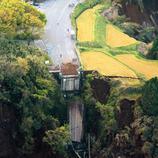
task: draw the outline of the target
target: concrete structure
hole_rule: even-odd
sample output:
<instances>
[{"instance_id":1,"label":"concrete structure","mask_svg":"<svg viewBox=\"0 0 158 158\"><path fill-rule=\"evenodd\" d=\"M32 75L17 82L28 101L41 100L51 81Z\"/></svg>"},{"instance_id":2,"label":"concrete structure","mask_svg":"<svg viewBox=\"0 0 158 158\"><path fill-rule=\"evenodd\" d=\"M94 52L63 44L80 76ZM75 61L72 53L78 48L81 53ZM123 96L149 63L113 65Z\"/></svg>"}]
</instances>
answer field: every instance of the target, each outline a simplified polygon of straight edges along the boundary
<instances>
[{"instance_id":1,"label":"concrete structure","mask_svg":"<svg viewBox=\"0 0 158 158\"><path fill-rule=\"evenodd\" d=\"M59 74L60 75L61 83L61 90L64 92L68 92L79 91L80 89L80 81L81 77L79 67L77 65L70 63L66 63L68 64L62 64L61 66L61 70Z\"/></svg>"},{"instance_id":2,"label":"concrete structure","mask_svg":"<svg viewBox=\"0 0 158 158\"><path fill-rule=\"evenodd\" d=\"M71 102L69 106L69 122L70 128L71 140L74 142L81 142L83 134L83 116L84 108L83 104L79 101L73 101L75 102Z\"/></svg>"},{"instance_id":3,"label":"concrete structure","mask_svg":"<svg viewBox=\"0 0 158 158\"><path fill-rule=\"evenodd\" d=\"M62 92L65 93L71 93L75 92L80 91L81 85L81 74L79 66L75 64L71 63L64 63L59 66L50 66L49 68L49 72L57 75L55 76L58 76L58 79L60 83L61 89Z\"/></svg>"},{"instance_id":4,"label":"concrete structure","mask_svg":"<svg viewBox=\"0 0 158 158\"><path fill-rule=\"evenodd\" d=\"M79 92L81 88L81 82L82 76L81 71L78 65L73 63L64 63L59 66L52 66L49 68L49 72L54 74L54 75L58 77L58 80L60 84L61 90L63 93L66 98L75 94L75 92ZM84 107L81 101L77 100L77 101L70 102L68 106L69 106L69 114L68 112L69 118L70 132L71 140L74 142L81 142L82 137L83 133L83 115Z\"/></svg>"}]
</instances>

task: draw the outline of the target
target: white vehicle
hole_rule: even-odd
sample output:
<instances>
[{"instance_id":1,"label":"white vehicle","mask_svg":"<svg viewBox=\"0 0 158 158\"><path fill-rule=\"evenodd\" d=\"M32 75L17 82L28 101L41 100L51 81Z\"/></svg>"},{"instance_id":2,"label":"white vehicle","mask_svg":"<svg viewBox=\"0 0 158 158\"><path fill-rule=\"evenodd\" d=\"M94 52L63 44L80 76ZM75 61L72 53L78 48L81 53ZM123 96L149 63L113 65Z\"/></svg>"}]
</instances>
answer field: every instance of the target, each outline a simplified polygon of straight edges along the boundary
<instances>
[{"instance_id":1,"label":"white vehicle","mask_svg":"<svg viewBox=\"0 0 158 158\"><path fill-rule=\"evenodd\" d=\"M70 33L71 39L74 40L76 39L76 35L74 30L71 30Z\"/></svg>"}]
</instances>

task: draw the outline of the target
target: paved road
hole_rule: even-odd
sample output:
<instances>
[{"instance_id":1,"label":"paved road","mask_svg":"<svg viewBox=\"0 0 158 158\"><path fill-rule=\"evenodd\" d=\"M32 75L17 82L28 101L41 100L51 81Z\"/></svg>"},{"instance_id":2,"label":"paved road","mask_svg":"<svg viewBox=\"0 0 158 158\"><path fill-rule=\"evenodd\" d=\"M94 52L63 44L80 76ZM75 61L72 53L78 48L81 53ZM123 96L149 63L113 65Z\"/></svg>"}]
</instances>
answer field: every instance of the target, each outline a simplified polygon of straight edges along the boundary
<instances>
[{"instance_id":1,"label":"paved road","mask_svg":"<svg viewBox=\"0 0 158 158\"><path fill-rule=\"evenodd\" d=\"M74 50L74 44L75 44L73 40L71 40L70 33L72 29L71 25L70 16L71 13L74 8L75 7L69 7L69 3L70 4L74 3L75 5L79 2L76 0L49 0L45 2L40 4L39 9L41 11L44 13L45 13L47 20L46 28L45 29L45 33L42 38L44 43L45 44L48 51L49 55L53 61L56 66L62 62L68 62L73 60L74 59L78 59L76 54Z\"/></svg>"},{"instance_id":2,"label":"paved road","mask_svg":"<svg viewBox=\"0 0 158 158\"><path fill-rule=\"evenodd\" d=\"M71 103L69 107L69 122L70 126L71 140L76 142L80 142L83 134L83 115L84 107L82 103L78 101L75 101Z\"/></svg>"}]
</instances>

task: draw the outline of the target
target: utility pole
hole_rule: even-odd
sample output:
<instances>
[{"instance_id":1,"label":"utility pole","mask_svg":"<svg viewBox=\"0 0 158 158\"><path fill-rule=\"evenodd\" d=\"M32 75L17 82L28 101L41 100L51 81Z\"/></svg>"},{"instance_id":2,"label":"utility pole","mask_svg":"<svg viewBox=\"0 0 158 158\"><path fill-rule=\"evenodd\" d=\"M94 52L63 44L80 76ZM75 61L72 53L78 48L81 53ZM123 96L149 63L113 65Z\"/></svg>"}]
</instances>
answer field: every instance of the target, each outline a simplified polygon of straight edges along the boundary
<instances>
[{"instance_id":1,"label":"utility pole","mask_svg":"<svg viewBox=\"0 0 158 158\"><path fill-rule=\"evenodd\" d=\"M90 134L88 134L88 158L91 158L90 149Z\"/></svg>"}]
</instances>

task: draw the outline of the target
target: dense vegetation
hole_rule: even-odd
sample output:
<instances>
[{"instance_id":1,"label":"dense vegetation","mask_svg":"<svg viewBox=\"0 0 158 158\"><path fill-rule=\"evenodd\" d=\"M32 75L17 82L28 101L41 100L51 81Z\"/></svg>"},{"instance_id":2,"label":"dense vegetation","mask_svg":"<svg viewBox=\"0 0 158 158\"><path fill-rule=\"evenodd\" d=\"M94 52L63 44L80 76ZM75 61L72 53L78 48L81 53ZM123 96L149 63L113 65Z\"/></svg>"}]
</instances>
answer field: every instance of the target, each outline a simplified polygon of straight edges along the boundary
<instances>
[{"instance_id":1,"label":"dense vegetation","mask_svg":"<svg viewBox=\"0 0 158 158\"><path fill-rule=\"evenodd\" d=\"M46 20L44 15L28 4L20 0L1 0L0 3L0 70L0 89L1 87L0 96L0 138L2 143L0 145L0 157L37 157L38 153L42 157L66 157L65 144L69 142L69 137L68 128L66 124L67 108L64 100L62 96L58 85L55 79L50 75L47 67L45 64L45 60L50 60L46 53L32 45L28 45L28 41L39 37L41 29L42 31L46 21Z\"/></svg>"},{"instance_id":2,"label":"dense vegetation","mask_svg":"<svg viewBox=\"0 0 158 158\"><path fill-rule=\"evenodd\" d=\"M94 77L88 77L87 82L85 82L85 91L83 95L84 101L85 102L87 125L86 132L91 134L91 145L92 157L95 158L99 157L104 158L115 158L119 156L126 158L147 158L151 157L155 158L158 156L157 147L157 128L158 130L157 121L158 116L157 111L157 102L158 98L157 94L158 84L158 78L154 78L146 82L144 85L136 87L130 87L128 86L124 87L120 81L111 81L111 88L110 93L104 103L100 102L99 98L94 97L92 85L93 80L97 79ZM108 86L109 81L101 77L99 82L105 81Z\"/></svg>"},{"instance_id":3,"label":"dense vegetation","mask_svg":"<svg viewBox=\"0 0 158 158\"><path fill-rule=\"evenodd\" d=\"M67 121L67 107L66 102L61 94L59 86L57 82L49 73L45 61L50 59L46 53L42 51L30 44L30 40L38 38L46 22L45 16L34 8L21 0L0 0L0 78L0 139L2 143L0 143L0 158L18 157L21 158L27 157L32 158L65 158L69 157L65 147L70 142ZM86 119L84 133L84 142L87 142L87 134L91 135L91 154L92 158L114 158L119 157L128 158L158 158L158 152L158 78L154 78L148 81L142 83L136 86L130 86L123 83L123 79L114 80L110 80L102 76L88 75L84 83L82 93L79 99L82 99L85 107L85 115ZM101 1L90 0L79 5L72 15L72 22L75 28L75 19L86 9L95 5ZM158 40L156 39L151 50L151 59L157 59ZM87 42L82 45L90 45L90 47L101 48L100 44Z\"/></svg>"},{"instance_id":4,"label":"dense vegetation","mask_svg":"<svg viewBox=\"0 0 158 158\"><path fill-rule=\"evenodd\" d=\"M38 38L40 34L43 30L44 25L46 21L44 14L43 14L38 11L33 7L26 3L20 0L1 0L0 3L0 35L4 37L10 38L27 39L31 39Z\"/></svg>"},{"instance_id":5,"label":"dense vegetation","mask_svg":"<svg viewBox=\"0 0 158 158\"><path fill-rule=\"evenodd\" d=\"M103 77L93 76L88 77L86 81L84 89L83 98L85 106L86 123L85 134L85 140L87 137L86 133L90 133L91 137L91 153L93 158L114 158L118 157L123 158L151 158L149 157L158 158L157 144L158 128L157 124L158 110L157 108L158 104L158 78L154 78L140 84L136 86L127 84L123 79L113 80L110 81ZM152 26L147 24L146 28L143 24L137 24L130 21L123 16L119 16L111 20L107 19L113 24L118 26L131 36L135 37L141 41L146 42L151 42L155 37L157 33L156 28ZM101 82L107 82L107 86L110 82L111 92L106 94L108 99L103 103L97 98L95 96L98 90L93 88L92 82L99 78ZM116 0L114 4L115 7L119 7L118 2L124 5L124 4L135 5L140 9L146 10L146 5L147 1L132 1L128 0L128 4L126 0L122 1ZM157 39L153 42L152 47L146 56L151 59L157 59L157 48L158 44ZM91 50L94 48L89 45L78 44L83 47L81 50L84 54L84 49ZM152 1L150 8L155 2L157 1ZM108 8L109 14L113 11ZM112 52L117 54L116 49ZM128 53L133 49L129 48ZM123 23L125 27L121 27ZM125 14L122 11L121 14ZM144 2L144 6L142 5ZM140 8L143 6L144 8Z\"/></svg>"},{"instance_id":6,"label":"dense vegetation","mask_svg":"<svg viewBox=\"0 0 158 158\"><path fill-rule=\"evenodd\" d=\"M151 59L158 59L158 38L156 38L153 42L152 48L150 49L148 54L147 57Z\"/></svg>"},{"instance_id":7,"label":"dense vegetation","mask_svg":"<svg viewBox=\"0 0 158 158\"><path fill-rule=\"evenodd\" d=\"M48 148L50 143L47 137L53 136L53 131L57 138L55 143L61 146L68 141L68 133L65 133L67 129L63 126L62 128L59 126L65 124L66 111L66 107L59 90L57 83L49 73L47 67L44 62L47 57L39 50L33 47L29 46L25 44L11 42L6 40L4 42L1 40L3 44L9 45L9 50L5 47L1 47L0 50L1 53L0 58L1 65L0 68L1 73L0 76L0 81L1 89L0 96L1 110L3 111L8 108L13 110L14 118L6 117L1 116L1 121L5 123L5 119L8 119L9 123L14 123L15 127L11 133L10 132L12 141L16 144L15 148L18 155L28 154L32 154L34 150L38 150L45 147L41 144L48 144ZM55 145L52 149L52 154L56 155L64 154L60 152L62 150L64 153L64 149L59 148ZM59 130L61 132L56 132ZM40 144L41 147L37 145ZM62 137L66 137L65 139Z\"/></svg>"}]
</instances>

